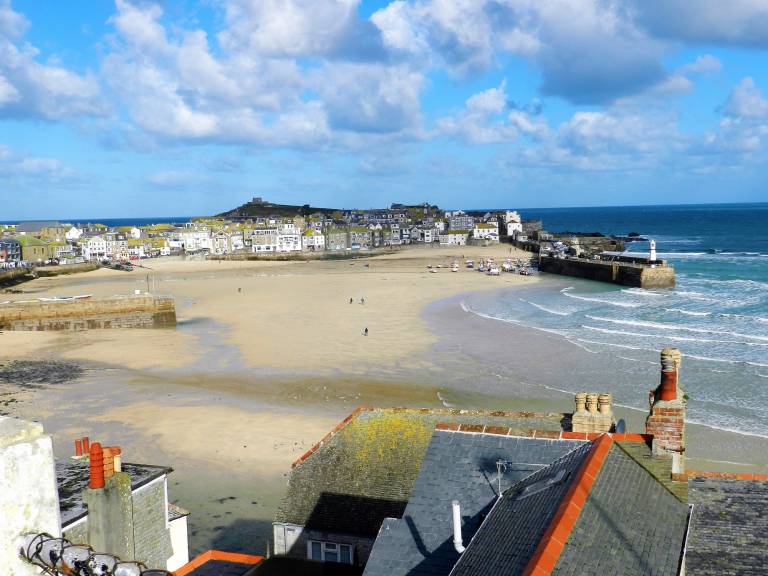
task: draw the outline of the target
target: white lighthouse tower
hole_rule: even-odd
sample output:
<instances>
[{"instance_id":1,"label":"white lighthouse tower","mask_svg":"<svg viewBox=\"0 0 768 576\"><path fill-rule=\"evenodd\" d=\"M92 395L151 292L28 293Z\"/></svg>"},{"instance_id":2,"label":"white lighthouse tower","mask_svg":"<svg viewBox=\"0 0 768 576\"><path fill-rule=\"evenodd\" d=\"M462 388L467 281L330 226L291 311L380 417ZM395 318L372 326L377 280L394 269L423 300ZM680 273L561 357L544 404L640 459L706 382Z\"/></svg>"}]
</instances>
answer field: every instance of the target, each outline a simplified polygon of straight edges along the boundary
<instances>
[{"instance_id":1,"label":"white lighthouse tower","mask_svg":"<svg viewBox=\"0 0 768 576\"><path fill-rule=\"evenodd\" d=\"M655 240L651 239L649 242L649 250L650 252L649 259L652 262L657 261L656 244Z\"/></svg>"}]
</instances>

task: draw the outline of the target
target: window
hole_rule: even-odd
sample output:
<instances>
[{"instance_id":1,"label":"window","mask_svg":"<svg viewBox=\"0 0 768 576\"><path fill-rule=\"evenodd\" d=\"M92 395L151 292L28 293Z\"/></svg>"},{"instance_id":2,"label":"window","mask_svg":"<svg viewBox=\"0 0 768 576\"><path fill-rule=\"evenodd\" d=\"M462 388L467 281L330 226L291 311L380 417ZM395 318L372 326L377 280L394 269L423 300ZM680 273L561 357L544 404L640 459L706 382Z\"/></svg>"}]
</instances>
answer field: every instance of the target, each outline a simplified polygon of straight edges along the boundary
<instances>
[{"instance_id":1,"label":"window","mask_svg":"<svg viewBox=\"0 0 768 576\"><path fill-rule=\"evenodd\" d=\"M342 563L349 564L353 564L352 553L352 545L310 540L308 544L308 555L309 559L320 561Z\"/></svg>"}]
</instances>

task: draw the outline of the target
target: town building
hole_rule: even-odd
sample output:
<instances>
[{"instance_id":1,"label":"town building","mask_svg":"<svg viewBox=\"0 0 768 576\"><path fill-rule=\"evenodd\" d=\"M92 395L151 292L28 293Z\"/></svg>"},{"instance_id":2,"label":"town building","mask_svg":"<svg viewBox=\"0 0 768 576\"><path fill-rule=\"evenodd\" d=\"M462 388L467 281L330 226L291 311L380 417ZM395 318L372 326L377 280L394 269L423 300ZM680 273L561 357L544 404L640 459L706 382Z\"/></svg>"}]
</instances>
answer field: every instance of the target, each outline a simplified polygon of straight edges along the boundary
<instances>
[{"instance_id":1,"label":"town building","mask_svg":"<svg viewBox=\"0 0 768 576\"><path fill-rule=\"evenodd\" d=\"M473 230L475 223L475 218L460 210L456 211L446 213L446 217L448 218L449 228L452 230Z\"/></svg>"},{"instance_id":2,"label":"town building","mask_svg":"<svg viewBox=\"0 0 768 576\"><path fill-rule=\"evenodd\" d=\"M22 252L21 243L17 240L13 238L0 238L0 262L5 263L19 263L22 259Z\"/></svg>"},{"instance_id":3,"label":"town building","mask_svg":"<svg viewBox=\"0 0 768 576\"><path fill-rule=\"evenodd\" d=\"M491 242L499 242L499 230L498 223L494 221L494 222L475 223L473 230L473 240Z\"/></svg>"},{"instance_id":4,"label":"town building","mask_svg":"<svg viewBox=\"0 0 768 576\"><path fill-rule=\"evenodd\" d=\"M316 228L307 228L302 235L302 248L306 251L320 251L325 250L325 237L321 230Z\"/></svg>"},{"instance_id":5,"label":"town building","mask_svg":"<svg viewBox=\"0 0 768 576\"><path fill-rule=\"evenodd\" d=\"M98 235L88 238L82 245L82 255L84 259L90 261L101 260L107 258L107 244L103 237Z\"/></svg>"},{"instance_id":6,"label":"town building","mask_svg":"<svg viewBox=\"0 0 768 576\"><path fill-rule=\"evenodd\" d=\"M469 230L452 229L439 233L439 241L441 245L466 245L470 234Z\"/></svg>"},{"instance_id":7,"label":"town building","mask_svg":"<svg viewBox=\"0 0 768 576\"><path fill-rule=\"evenodd\" d=\"M253 228L251 235L251 250L255 253L268 252L272 253L277 251L278 244L277 240L278 234L278 228Z\"/></svg>"},{"instance_id":8,"label":"town building","mask_svg":"<svg viewBox=\"0 0 768 576\"><path fill-rule=\"evenodd\" d=\"M20 235L15 237L21 248L21 259L32 264L41 264L53 257L54 251L47 243L33 236L27 235Z\"/></svg>"}]
</instances>

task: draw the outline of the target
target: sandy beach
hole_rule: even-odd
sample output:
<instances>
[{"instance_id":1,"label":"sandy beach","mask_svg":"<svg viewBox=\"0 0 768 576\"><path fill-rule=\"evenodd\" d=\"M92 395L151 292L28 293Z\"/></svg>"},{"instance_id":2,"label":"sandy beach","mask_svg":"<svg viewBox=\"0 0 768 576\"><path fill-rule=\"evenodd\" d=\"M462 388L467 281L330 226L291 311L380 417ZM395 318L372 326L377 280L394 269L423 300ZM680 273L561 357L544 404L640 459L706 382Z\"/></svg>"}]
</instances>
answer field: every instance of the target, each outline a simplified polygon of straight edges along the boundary
<instances>
[{"instance_id":1,"label":"sandy beach","mask_svg":"<svg viewBox=\"0 0 768 576\"><path fill-rule=\"evenodd\" d=\"M529 257L504 245L481 248L413 248L394 255L338 261L276 262L245 262L163 259L143 261L149 269L136 268L132 273L104 269L76 276L39 279L21 286L23 293L9 298L17 300L66 294L92 294L96 297L127 294L153 287L155 293L174 296L177 304L177 314L181 323L205 319L217 327L216 333L195 337L183 331L155 331L139 330L115 332L103 330L74 334L42 334L8 333L4 335L12 357L23 358L44 352L75 360L95 361L138 368L178 368L192 365L221 339L236 346L239 353L237 361L245 366L322 373L338 371L361 373L377 368L388 369L434 343L437 337L428 331L418 313L425 304L458 293L533 282L532 278L515 275L492 277L464 268L464 258ZM458 273L452 273L449 268L454 259L461 263ZM437 273L430 273L426 265L442 266ZM362 336L366 326L369 330L367 339Z\"/></svg>"},{"instance_id":2,"label":"sandy beach","mask_svg":"<svg viewBox=\"0 0 768 576\"><path fill-rule=\"evenodd\" d=\"M458 304L464 295L537 286L540 279L509 274L494 278L463 267L464 259L528 257L499 245L481 248L411 248L392 255L338 261L250 262L165 259L142 261L148 268L125 272L109 270L32 281L3 296L9 300L91 293L96 297L150 290L175 297L179 322L177 329L96 330L76 333L6 332L1 335L4 353L0 367L0 412L41 421L53 437L58 457L69 456L73 439L83 435L122 446L126 460L172 466L170 499L191 510L190 539L192 553L211 548L260 553L266 552L271 519L284 490L291 463L358 405L445 407L551 411L572 411L572 394L533 385L522 368L533 366L551 344L547 335L466 314ZM750 471L765 471L766 439L739 436L699 426L690 426L691 465L698 468ZM26 384L19 386L24 377L3 377L2 365L31 366ZM642 430L644 416L635 410L617 409L632 430ZM583 372L586 387L599 385L586 368L574 363L574 380ZM46 373L49 362L59 363L59 373ZM460 272L449 271L454 259L460 261Z\"/></svg>"}]
</instances>

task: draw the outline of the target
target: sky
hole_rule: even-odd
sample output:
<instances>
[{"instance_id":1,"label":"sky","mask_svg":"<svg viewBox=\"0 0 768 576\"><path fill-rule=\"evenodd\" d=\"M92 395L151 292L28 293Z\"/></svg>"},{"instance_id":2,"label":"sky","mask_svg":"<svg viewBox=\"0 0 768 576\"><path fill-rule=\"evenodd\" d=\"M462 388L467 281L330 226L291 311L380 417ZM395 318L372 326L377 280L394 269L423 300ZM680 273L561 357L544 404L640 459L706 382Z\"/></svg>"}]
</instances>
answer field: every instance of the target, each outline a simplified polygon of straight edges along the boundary
<instances>
[{"instance_id":1,"label":"sky","mask_svg":"<svg viewBox=\"0 0 768 576\"><path fill-rule=\"evenodd\" d=\"M0 0L0 220L214 214L237 206L256 196L283 203L366 208L398 202L429 202L452 208L584 206L768 201L768 3L764 0L475 0L79 0Z\"/></svg>"}]
</instances>

